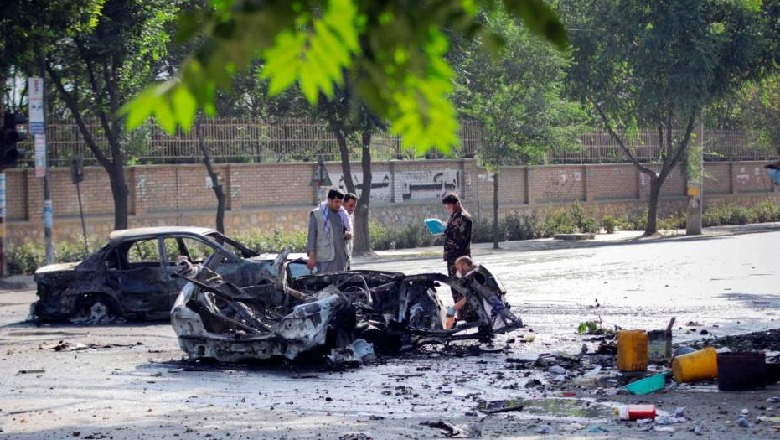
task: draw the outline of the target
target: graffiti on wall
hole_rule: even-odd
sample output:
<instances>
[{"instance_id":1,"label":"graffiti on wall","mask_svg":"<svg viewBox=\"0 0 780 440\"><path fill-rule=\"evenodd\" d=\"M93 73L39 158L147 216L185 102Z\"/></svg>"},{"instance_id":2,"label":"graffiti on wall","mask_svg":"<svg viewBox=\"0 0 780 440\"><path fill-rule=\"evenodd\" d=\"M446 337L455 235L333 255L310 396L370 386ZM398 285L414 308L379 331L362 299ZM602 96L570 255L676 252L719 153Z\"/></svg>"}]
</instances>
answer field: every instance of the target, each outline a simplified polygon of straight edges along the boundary
<instances>
[{"instance_id":1,"label":"graffiti on wall","mask_svg":"<svg viewBox=\"0 0 780 440\"><path fill-rule=\"evenodd\" d=\"M372 201L389 202L393 200L397 203L410 200L438 199L448 192L459 192L458 169L440 169L436 170L412 171L395 173L394 185L390 173L386 172L380 172L372 173L371 194ZM336 188L342 191L347 192L343 173L329 173L330 178ZM363 173L353 173L352 177L356 188L356 195L361 196L363 188Z\"/></svg>"},{"instance_id":2,"label":"graffiti on wall","mask_svg":"<svg viewBox=\"0 0 780 440\"><path fill-rule=\"evenodd\" d=\"M438 199L448 192L458 192L458 171L451 169L445 169L441 170L411 171L396 173L396 194L400 193L400 197L396 197L396 201L403 200Z\"/></svg>"},{"instance_id":3,"label":"graffiti on wall","mask_svg":"<svg viewBox=\"0 0 780 440\"><path fill-rule=\"evenodd\" d=\"M371 193L371 200L382 201L391 201L391 195L390 174L386 172L372 172ZM334 187L345 193L348 192L344 179L344 173L329 173L329 177L334 184ZM358 197L362 196L363 186L363 173L353 173L352 178L355 185L355 190Z\"/></svg>"}]
</instances>

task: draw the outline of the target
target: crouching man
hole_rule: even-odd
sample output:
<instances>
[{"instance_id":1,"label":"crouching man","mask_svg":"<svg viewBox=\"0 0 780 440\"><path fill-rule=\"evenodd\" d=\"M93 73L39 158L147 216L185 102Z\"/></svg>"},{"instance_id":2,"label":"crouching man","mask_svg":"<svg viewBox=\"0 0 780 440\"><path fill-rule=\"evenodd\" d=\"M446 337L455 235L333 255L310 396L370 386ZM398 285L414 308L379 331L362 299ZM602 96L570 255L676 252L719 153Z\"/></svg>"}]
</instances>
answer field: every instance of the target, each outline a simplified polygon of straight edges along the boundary
<instances>
[{"instance_id":1,"label":"crouching man","mask_svg":"<svg viewBox=\"0 0 780 440\"><path fill-rule=\"evenodd\" d=\"M457 321L473 322L480 321L480 333L506 332L523 327L522 320L516 316L509 310L510 306L505 300L506 291L501 283L483 265L475 265L469 256L461 256L455 261L456 275L458 279L458 286L462 287L467 293L454 304L452 318L447 320L446 328L452 328Z\"/></svg>"}]
</instances>

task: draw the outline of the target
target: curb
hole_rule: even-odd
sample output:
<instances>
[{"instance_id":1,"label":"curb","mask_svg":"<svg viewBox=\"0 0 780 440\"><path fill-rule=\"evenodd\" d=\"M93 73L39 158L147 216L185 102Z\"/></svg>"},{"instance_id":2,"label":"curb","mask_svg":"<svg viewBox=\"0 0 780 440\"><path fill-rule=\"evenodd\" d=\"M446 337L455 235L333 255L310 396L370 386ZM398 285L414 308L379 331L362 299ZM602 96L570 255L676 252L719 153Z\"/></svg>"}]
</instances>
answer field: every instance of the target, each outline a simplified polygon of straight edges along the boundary
<instances>
[{"instance_id":1,"label":"curb","mask_svg":"<svg viewBox=\"0 0 780 440\"><path fill-rule=\"evenodd\" d=\"M4 279L0 278L0 290L15 291L35 289L35 284L31 275L16 275Z\"/></svg>"}]
</instances>

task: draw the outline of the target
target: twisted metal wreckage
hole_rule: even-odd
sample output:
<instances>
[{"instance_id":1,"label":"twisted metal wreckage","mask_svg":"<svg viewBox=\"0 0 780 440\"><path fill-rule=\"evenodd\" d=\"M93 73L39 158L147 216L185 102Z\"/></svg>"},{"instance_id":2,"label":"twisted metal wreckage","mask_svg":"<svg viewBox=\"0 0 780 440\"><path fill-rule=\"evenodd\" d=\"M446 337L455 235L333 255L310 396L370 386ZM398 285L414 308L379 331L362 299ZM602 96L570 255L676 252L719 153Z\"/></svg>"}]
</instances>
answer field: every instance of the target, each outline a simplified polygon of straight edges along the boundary
<instances>
[{"instance_id":1,"label":"twisted metal wreckage","mask_svg":"<svg viewBox=\"0 0 780 440\"><path fill-rule=\"evenodd\" d=\"M171 312L172 324L177 334L180 347L193 359L210 358L227 362L283 357L291 360L306 355L328 355L331 360L360 361L371 359L375 352L390 353L428 343L441 343L458 339L484 339L522 327L522 321L511 312L505 300L505 289L487 270L481 267L461 279L455 280L439 273L428 273L408 275L398 272L359 270L326 274L293 276L306 263L301 260L289 260L284 252L275 260L271 270L265 271L262 283L241 288L226 281L210 267L185 264L176 275L189 281L180 294ZM436 287L444 284L463 293L476 314L472 321L460 322L451 329L444 328L445 310L436 294Z\"/></svg>"}]
</instances>

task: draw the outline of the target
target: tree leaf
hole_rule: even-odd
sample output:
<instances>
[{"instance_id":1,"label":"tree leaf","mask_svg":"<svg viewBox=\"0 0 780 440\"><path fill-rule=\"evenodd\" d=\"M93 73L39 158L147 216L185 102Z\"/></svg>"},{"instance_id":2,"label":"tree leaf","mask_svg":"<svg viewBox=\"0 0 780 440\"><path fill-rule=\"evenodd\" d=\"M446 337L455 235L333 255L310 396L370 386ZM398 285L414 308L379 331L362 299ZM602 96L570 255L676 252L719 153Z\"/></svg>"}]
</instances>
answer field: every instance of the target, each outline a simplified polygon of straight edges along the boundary
<instances>
[{"instance_id":1,"label":"tree leaf","mask_svg":"<svg viewBox=\"0 0 780 440\"><path fill-rule=\"evenodd\" d=\"M178 84L173 93L172 98L172 104L176 111L177 122L182 127L185 132L189 132L194 123L197 110L197 103L190 90Z\"/></svg>"},{"instance_id":2,"label":"tree leaf","mask_svg":"<svg viewBox=\"0 0 780 440\"><path fill-rule=\"evenodd\" d=\"M128 103L121 109L120 113L127 116L126 124L129 130L134 130L140 126L151 116L159 98L154 88L149 88L145 90L132 101Z\"/></svg>"}]
</instances>

